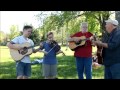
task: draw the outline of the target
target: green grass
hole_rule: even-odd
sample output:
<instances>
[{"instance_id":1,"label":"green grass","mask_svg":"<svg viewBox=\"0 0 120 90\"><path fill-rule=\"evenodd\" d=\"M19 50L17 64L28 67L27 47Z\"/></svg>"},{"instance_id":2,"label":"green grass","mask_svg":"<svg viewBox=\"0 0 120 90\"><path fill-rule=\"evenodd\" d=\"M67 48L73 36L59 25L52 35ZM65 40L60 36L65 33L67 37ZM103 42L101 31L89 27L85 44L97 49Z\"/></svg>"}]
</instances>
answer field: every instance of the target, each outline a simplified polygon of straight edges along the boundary
<instances>
[{"instance_id":1,"label":"green grass","mask_svg":"<svg viewBox=\"0 0 120 90\"><path fill-rule=\"evenodd\" d=\"M58 63L58 78L61 79L76 79L78 78L77 75L75 63L75 58L73 56L73 52L69 49L66 51L65 52L66 47L62 47L62 49L66 55L67 56L63 56L62 54L57 55ZM10 55L9 50L6 46L0 46L0 79L16 79L16 71L15 64L14 59L13 61ZM43 79L42 73L42 69L41 71L42 68L41 65L32 65L32 72L31 79ZM103 79L103 67L102 67L98 69L93 69L93 79ZM34 54L33 54L30 56L32 61L35 59L39 58L43 58L43 54L38 52ZM93 48L93 52L97 51L96 50L96 48Z\"/></svg>"}]
</instances>

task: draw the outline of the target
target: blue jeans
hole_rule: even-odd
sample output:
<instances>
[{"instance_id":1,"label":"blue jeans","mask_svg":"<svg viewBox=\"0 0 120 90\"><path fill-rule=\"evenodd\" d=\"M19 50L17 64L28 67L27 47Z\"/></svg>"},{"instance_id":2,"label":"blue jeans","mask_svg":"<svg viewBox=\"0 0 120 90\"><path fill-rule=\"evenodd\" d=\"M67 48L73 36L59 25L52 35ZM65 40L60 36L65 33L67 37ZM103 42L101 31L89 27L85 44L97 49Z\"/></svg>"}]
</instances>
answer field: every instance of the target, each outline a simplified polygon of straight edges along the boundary
<instances>
[{"instance_id":1,"label":"blue jeans","mask_svg":"<svg viewBox=\"0 0 120 90\"><path fill-rule=\"evenodd\" d=\"M105 70L104 73L105 71L104 78L107 79L120 79L120 63L115 64L110 66L105 66Z\"/></svg>"},{"instance_id":2,"label":"blue jeans","mask_svg":"<svg viewBox=\"0 0 120 90\"><path fill-rule=\"evenodd\" d=\"M16 64L16 70L17 76L25 76L30 77L31 75L31 63L18 62Z\"/></svg>"},{"instance_id":3,"label":"blue jeans","mask_svg":"<svg viewBox=\"0 0 120 90\"><path fill-rule=\"evenodd\" d=\"M78 75L79 80L80 79L84 79L83 75L84 73L84 69L85 71L86 80L87 79L92 79L92 57L87 58L83 57L76 57L76 63Z\"/></svg>"}]
</instances>

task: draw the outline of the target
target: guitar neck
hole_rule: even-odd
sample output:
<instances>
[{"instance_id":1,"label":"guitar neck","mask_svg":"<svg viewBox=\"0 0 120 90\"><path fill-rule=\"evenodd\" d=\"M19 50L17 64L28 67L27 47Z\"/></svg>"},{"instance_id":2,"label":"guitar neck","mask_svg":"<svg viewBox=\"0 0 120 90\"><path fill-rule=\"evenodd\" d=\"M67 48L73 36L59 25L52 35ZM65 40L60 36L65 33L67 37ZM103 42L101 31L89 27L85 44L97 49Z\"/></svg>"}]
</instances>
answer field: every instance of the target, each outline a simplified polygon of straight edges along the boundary
<instances>
[{"instance_id":1,"label":"guitar neck","mask_svg":"<svg viewBox=\"0 0 120 90\"><path fill-rule=\"evenodd\" d=\"M31 46L27 47L27 49L29 49L34 47L36 46Z\"/></svg>"},{"instance_id":2,"label":"guitar neck","mask_svg":"<svg viewBox=\"0 0 120 90\"><path fill-rule=\"evenodd\" d=\"M87 38L80 41L84 41L85 40L86 41L91 39L89 38Z\"/></svg>"}]
</instances>

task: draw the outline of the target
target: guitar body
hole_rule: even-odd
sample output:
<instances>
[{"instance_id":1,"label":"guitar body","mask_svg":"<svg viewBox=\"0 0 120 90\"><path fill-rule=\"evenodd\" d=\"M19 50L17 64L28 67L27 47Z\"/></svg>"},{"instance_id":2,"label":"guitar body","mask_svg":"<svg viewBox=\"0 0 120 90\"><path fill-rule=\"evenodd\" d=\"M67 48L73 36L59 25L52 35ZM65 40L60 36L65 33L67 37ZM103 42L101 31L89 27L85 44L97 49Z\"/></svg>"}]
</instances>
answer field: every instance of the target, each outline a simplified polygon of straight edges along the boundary
<instances>
[{"instance_id":1,"label":"guitar body","mask_svg":"<svg viewBox=\"0 0 120 90\"><path fill-rule=\"evenodd\" d=\"M20 44L12 44L16 46L21 46L25 48L21 50L11 49L10 50L10 54L13 60L18 61L25 57L27 55L33 54L31 53L33 52L32 48L27 49L29 48L27 47L31 47L31 44L27 42L26 43Z\"/></svg>"},{"instance_id":2,"label":"guitar body","mask_svg":"<svg viewBox=\"0 0 120 90\"><path fill-rule=\"evenodd\" d=\"M79 40L79 42L77 43L74 41L69 41L69 45L68 45L70 49L74 51L76 48L81 46L85 45L86 41L86 37L84 36L80 36L82 37L72 37Z\"/></svg>"}]
</instances>

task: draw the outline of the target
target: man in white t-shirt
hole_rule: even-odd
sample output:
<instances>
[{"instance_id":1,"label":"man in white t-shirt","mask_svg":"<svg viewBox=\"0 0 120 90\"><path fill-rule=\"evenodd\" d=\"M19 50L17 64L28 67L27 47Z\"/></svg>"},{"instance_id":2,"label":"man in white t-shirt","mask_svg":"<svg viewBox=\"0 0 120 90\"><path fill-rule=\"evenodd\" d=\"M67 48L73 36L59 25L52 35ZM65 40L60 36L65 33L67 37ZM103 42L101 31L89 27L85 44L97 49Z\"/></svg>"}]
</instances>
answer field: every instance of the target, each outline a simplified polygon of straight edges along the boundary
<instances>
[{"instance_id":1,"label":"man in white t-shirt","mask_svg":"<svg viewBox=\"0 0 120 90\"><path fill-rule=\"evenodd\" d=\"M17 79L29 79L27 78L31 76L31 63L29 55L26 56L22 59L21 60L16 62L16 69L17 75ZM15 46L12 44L22 44L26 42L30 43L32 47L33 45L34 47L34 43L31 39L27 38L31 35L33 29L32 26L27 26L29 25L23 27L23 35L16 37L12 40L10 40L12 41L8 43L7 46L12 49L16 49L19 50L23 48L24 47L19 46ZM39 51L40 48L36 49L33 48L33 53L34 53L38 51Z\"/></svg>"}]
</instances>

